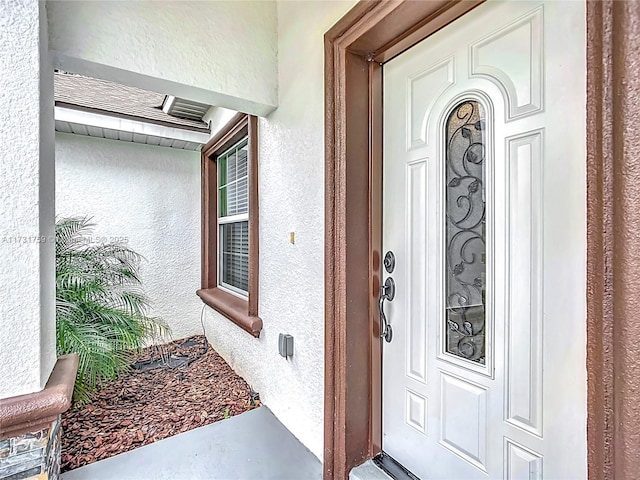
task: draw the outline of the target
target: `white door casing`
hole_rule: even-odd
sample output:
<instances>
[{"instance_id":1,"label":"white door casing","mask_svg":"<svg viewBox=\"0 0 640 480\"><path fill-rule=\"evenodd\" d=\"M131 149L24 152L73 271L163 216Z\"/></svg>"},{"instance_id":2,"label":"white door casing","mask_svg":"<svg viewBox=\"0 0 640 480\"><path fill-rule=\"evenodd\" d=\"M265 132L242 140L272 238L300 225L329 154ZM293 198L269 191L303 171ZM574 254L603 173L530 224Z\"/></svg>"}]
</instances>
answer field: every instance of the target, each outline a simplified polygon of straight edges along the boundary
<instances>
[{"instance_id":1,"label":"white door casing","mask_svg":"<svg viewBox=\"0 0 640 480\"><path fill-rule=\"evenodd\" d=\"M586 175L585 132L586 70L585 5L581 2L486 2L384 66L383 252L392 250L397 260L394 272L385 276L395 279L396 297L384 307L394 334L391 343L383 342L383 450L422 479L586 479ZM446 131L448 118L466 100L483 110L484 121L472 135L465 131L470 145L483 135L484 159L474 167L484 189L484 273L477 273L477 292L484 290L485 323L456 321L453 330L445 315L447 252L446 216L447 188L451 199L464 188L477 198L481 193L471 179L453 180L446 164ZM479 296L471 293L466 308L480 303ZM479 268L477 262L468 262L465 269ZM484 361L479 349L484 343Z\"/></svg>"}]
</instances>

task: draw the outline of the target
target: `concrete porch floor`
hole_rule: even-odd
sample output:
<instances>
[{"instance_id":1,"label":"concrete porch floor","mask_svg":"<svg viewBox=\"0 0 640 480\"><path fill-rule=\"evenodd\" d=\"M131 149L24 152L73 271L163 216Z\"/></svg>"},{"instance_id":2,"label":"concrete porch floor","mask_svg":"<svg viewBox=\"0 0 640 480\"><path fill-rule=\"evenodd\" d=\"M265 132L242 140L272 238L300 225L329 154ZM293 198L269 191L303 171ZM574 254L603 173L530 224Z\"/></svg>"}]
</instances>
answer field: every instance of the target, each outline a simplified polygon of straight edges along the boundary
<instances>
[{"instance_id":1,"label":"concrete porch floor","mask_svg":"<svg viewBox=\"0 0 640 480\"><path fill-rule=\"evenodd\" d=\"M267 407L263 406L251 411L144 446L139 448L65 473L61 476L62 480L238 480L301 480L322 479L322 463L294 437L276 418Z\"/></svg>"}]
</instances>

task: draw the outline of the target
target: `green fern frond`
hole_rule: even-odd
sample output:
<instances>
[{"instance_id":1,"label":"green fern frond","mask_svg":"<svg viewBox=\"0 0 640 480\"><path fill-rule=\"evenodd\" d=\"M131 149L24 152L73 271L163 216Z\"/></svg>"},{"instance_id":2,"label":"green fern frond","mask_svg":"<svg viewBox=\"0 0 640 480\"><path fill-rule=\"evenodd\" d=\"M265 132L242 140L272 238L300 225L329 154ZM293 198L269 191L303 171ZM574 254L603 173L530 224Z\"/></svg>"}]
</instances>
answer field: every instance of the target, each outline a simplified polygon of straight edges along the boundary
<instances>
[{"instance_id":1,"label":"green fern frond","mask_svg":"<svg viewBox=\"0 0 640 480\"><path fill-rule=\"evenodd\" d=\"M78 353L80 361L74 393L74 401L79 404L87 403L100 384L116 377L129 368L132 353L139 350L152 341L170 334L169 326L160 319L147 316L150 301L142 289L139 267L143 257L125 246L117 244L98 244L85 241L90 237L95 226L88 217L60 218L56 223L56 304L57 354Z\"/></svg>"}]
</instances>

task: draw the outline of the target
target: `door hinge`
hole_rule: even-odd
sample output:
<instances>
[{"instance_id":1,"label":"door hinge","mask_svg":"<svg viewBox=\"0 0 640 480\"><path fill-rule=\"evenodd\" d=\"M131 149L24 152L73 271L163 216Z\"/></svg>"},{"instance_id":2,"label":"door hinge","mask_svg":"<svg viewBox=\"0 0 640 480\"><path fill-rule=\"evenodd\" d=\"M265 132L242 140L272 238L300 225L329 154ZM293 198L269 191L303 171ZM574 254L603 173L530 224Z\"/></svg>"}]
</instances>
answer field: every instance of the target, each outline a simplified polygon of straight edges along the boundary
<instances>
[{"instance_id":1,"label":"door hinge","mask_svg":"<svg viewBox=\"0 0 640 480\"><path fill-rule=\"evenodd\" d=\"M378 62L375 61L376 52L370 52L372 53L368 53L365 57L365 60L368 62L375 62L380 64L378 65L382 65L382 63Z\"/></svg>"}]
</instances>

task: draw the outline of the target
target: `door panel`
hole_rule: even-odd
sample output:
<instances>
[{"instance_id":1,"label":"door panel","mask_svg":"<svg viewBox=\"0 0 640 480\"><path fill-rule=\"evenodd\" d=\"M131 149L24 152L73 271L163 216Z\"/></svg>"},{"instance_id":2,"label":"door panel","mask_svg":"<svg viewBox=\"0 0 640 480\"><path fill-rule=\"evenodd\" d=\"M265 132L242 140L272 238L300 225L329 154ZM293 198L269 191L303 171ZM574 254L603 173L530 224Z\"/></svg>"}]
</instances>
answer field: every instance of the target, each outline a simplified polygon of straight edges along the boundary
<instances>
[{"instance_id":1,"label":"door panel","mask_svg":"<svg viewBox=\"0 0 640 480\"><path fill-rule=\"evenodd\" d=\"M511 120L538 112L543 109L543 87L544 83L543 68L543 7L539 6L531 11L506 23L504 27L492 32L484 38L472 44L470 48L471 76L483 77L497 84L503 91L508 106L506 118Z\"/></svg>"},{"instance_id":2,"label":"door panel","mask_svg":"<svg viewBox=\"0 0 640 480\"><path fill-rule=\"evenodd\" d=\"M487 465L487 444L488 410L487 405L488 389L481 385L473 383L464 378L457 377L440 371L440 383L441 397L439 421L441 426L440 439L441 444L482 471L486 471Z\"/></svg>"},{"instance_id":3,"label":"door panel","mask_svg":"<svg viewBox=\"0 0 640 480\"><path fill-rule=\"evenodd\" d=\"M392 342L383 342L383 449L422 479L577 479L586 478L585 267L585 62L584 4L576 2L517 2L487 2L383 66L384 90L383 249L395 253L395 298L384 306L393 331Z\"/></svg>"},{"instance_id":4,"label":"door panel","mask_svg":"<svg viewBox=\"0 0 640 480\"><path fill-rule=\"evenodd\" d=\"M407 211L408 247L407 255L413 260L407 266L407 275L411 286L420 292L426 291L426 240L427 236L426 195L426 162L418 161L407 166L408 200ZM426 383L427 361L427 323L425 295L414 295L408 298L406 343L406 361L407 369L406 374L420 383Z\"/></svg>"},{"instance_id":5,"label":"door panel","mask_svg":"<svg viewBox=\"0 0 640 480\"><path fill-rule=\"evenodd\" d=\"M543 276L542 265L543 250L542 227L542 163L543 130L537 130L520 136L507 138L507 157L506 167L508 171L507 193L509 262L507 276L507 285L510 290L506 319L506 394L505 417L507 422L542 437L542 280Z\"/></svg>"}]
</instances>

